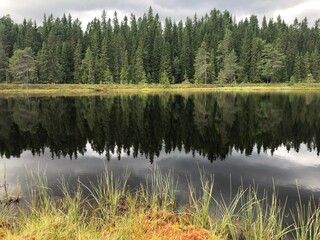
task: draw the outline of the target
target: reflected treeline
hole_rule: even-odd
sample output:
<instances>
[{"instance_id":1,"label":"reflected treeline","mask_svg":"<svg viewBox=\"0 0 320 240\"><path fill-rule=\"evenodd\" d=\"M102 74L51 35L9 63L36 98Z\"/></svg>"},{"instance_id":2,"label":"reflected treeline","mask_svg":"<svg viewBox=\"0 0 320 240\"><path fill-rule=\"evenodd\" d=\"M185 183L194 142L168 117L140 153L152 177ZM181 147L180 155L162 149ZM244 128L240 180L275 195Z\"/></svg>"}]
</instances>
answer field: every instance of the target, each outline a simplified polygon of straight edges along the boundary
<instances>
[{"instance_id":1,"label":"reflected treeline","mask_svg":"<svg viewBox=\"0 0 320 240\"><path fill-rule=\"evenodd\" d=\"M200 153L211 161L217 159L225 159L234 149L248 155L257 147L258 152L269 149L273 151L282 144L299 152L300 143L306 143L310 150L316 150L319 155L320 143L320 95L312 94L257 94L214 93L210 94L197 94L188 96L164 94L160 95L132 95L100 97L16 98L0 99L0 152L2 156L11 157L19 157L24 150L30 150L35 154L42 154L45 148L49 148L53 157L68 156L75 158L86 151L87 142L91 144L93 150L110 158L111 154L116 154L120 157L124 152L135 157L140 154L145 155L151 161L163 151L169 153L176 149L190 153Z\"/></svg>"}]
</instances>

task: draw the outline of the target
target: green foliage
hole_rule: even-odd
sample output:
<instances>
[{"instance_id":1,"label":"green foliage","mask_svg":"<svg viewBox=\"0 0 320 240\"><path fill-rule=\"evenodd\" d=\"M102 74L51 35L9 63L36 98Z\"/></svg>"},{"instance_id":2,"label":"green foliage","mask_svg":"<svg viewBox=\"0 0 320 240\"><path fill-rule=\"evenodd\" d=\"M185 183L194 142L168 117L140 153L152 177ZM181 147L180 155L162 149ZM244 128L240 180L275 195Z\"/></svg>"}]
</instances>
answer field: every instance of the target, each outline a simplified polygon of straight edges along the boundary
<instances>
[{"instance_id":1,"label":"green foliage","mask_svg":"<svg viewBox=\"0 0 320 240\"><path fill-rule=\"evenodd\" d=\"M1 40L0 38L0 82L5 81L6 77L6 73L8 66L8 58L6 54L5 49Z\"/></svg>"},{"instance_id":2,"label":"green foliage","mask_svg":"<svg viewBox=\"0 0 320 240\"><path fill-rule=\"evenodd\" d=\"M209 62L210 58L205 41L204 43L203 41L200 47L197 52L197 54L195 60L195 83L199 84L203 83L207 85L210 74L210 64Z\"/></svg>"},{"instance_id":3,"label":"green foliage","mask_svg":"<svg viewBox=\"0 0 320 240\"><path fill-rule=\"evenodd\" d=\"M312 74L315 81L320 81L320 73L319 66L320 62L319 45L320 33L317 27L308 27L306 18L300 22L296 19L291 25L285 23L280 17L276 20L263 18L260 31L258 17L254 16L236 22L228 11L223 12L214 9L206 16L198 19L196 15L192 20L189 16L185 21L174 22L170 18L166 18L163 26L159 16L150 8L148 13L137 19L135 15L130 15L130 21L126 15L120 24L116 12L112 18L107 18L106 12L102 13L101 19L95 18L90 22L84 32L79 19L72 20L72 15L55 18L51 15L44 18L43 24L39 26L31 20L25 20L20 24L14 23L9 16L0 17L0 82L10 78L8 59L12 57L15 50L30 47L33 51L37 65L36 77L40 83L95 83L104 82L106 69L109 68L115 83L137 83L141 81L149 83L160 83L162 74L165 70L171 83L180 83L186 80L198 83L211 83L216 82L217 78L223 83L240 82L289 82L290 77L294 75L297 81L305 81L308 74ZM85 53L89 47L91 52L90 62Z\"/></svg>"},{"instance_id":4,"label":"green foliage","mask_svg":"<svg viewBox=\"0 0 320 240\"><path fill-rule=\"evenodd\" d=\"M259 67L260 73L262 77L265 82L271 82L274 80L279 80L274 78L276 78L276 74L284 67L284 64L285 56L270 44L266 44L263 49L261 55L261 60L259 64Z\"/></svg>"},{"instance_id":5,"label":"green foliage","mask_svg":"<svg viewBox=\"0 0 320 240\"><path fill-rule=\"evenodd\" d=\"M161 73L160 84L161 84L165 86L165 87L169 85L170 85L170 80L166 71L164 71Z\"/></svg>"},{"instance_id":6,"label":"green foliage","mask_svg":"<svg viewBox=\"0 0 320 240\"><path fill-rule=\"evenodd\" d=\"M128 53L126 50L124 58L124 64L121 70L120 75L120 83L123 84L128 84L130 82L129 67L128 57Z\"/></svg>"},{"instance_id":7,"label":"green foliage","mask_svg":"<svg viewBox=\"0 0 320 240\"><path fill-rule=\"evenodd\" d=\"M63 42L62 47L60 59L60 63L62 68L62 82L65 83L72 83L73 81L73 69L74 65L73 60L73 54L71 46L69 42Z\"/></svg>"},{"instance_id":8,"label":"green foliage","mask_svg":"<svg viewBox=\"0 0 320 240\"><path fill-rule=\"evenodd\" d=\"M147 79L145 71L143 66L142 53L142 48L140 47L139 46L135 54L136 55L135 57L132 74L132 81L135 83L139 83L143 84L147 83Z\"/></svg>"},{"instance_id":9,"label":"green foliage","mask_svg":"<svg viewBox=\"0 0 320 240\"><path fill-rule=\"evenodd\" d=\"M18 82L22 82L26 84L27 84L32 81L36 81L35 74L36 70L36 66L32 51L33 50L29 47L22 50L19 49L15 51L13 55L10 59L9 62L9 66L10 72L13 77L14 80Z\"/></svg>"},{"instance_id":10,"label":"green foliage","mask_svg":"<svg viewBox=\"0 0 320 240\"><path fill-rule=\"evenodd\" d=\"M293 86L295 84L296 80L294 76L292 76L290 77L289 86Z\"/></svg>"},{"instance_id":11,"label":"green foliage","mask_svg":"<svg viewBox=\"0 0 320 240\"><path fill-rule=\"evenodd\" d=\"M62 66L61 65L59 61L59 49L56 42L55 36L51 33L48 38L48 42L43 42L42 48L39 55L38 59L39 59L38 63L39 73L40 82L47 83L58 83L62 82L63 72Z\"/></svg>"},{"instance_id":12,"label":"green foliage","mask_svg":"<svg viewBox=\"0 0 320 240\"><path fill-rule=\"evenodd\" d=\"M82 78L82 72L81 68L82 62L82 49L80 41L78 41L74 54L73 58L74 60L74 82L76 83L80 83Z\"/></svg>"},{"instance_id":13,"label":"green foliage","mask_svg":"<svg viewBox=\"0 0 320 240\"><path fill-rule=\"evenodd\" d=\"M107 67L104 73L104 81L102 81L109 84L114 83L113 75L112 74L109 68L110 67Z\"/></svg>"},{"instance_id":14,"label":"green foliage","mask_svg":"<svg viewBox=\"0 0 320 240\"><path fill-rule=\"evenodd\" d=\"M94 62L93 55L91 51L90 46L86 51L86 53L84 59L83 58L81 67L82 73L82 83L95 83L94 66Z\"/></svg>"},{"instance_id":15,"label":"green foliage","mask_svg":"<svg viewBox=\"0 0 320 240\"><path fill-rule=\"evenodd\" d=\"M221 71L219 73L218 79L220 83L232 83L236 81L238 73L240 69L240 68L237 62L237 58L234 50L233 50L225 56L223 63L223 67Z\"/></svg>"},{"instance_id":16,"label":"green foliage","mask_svg":"<svg viewBox=\"0 0 320 240\"><path fill-rule=\"evenodd\" d=\"M309 73L308 75L307 73L306 82L309 83L315 83L316 81L311 73Z\"/></svg>"}]
</instances>

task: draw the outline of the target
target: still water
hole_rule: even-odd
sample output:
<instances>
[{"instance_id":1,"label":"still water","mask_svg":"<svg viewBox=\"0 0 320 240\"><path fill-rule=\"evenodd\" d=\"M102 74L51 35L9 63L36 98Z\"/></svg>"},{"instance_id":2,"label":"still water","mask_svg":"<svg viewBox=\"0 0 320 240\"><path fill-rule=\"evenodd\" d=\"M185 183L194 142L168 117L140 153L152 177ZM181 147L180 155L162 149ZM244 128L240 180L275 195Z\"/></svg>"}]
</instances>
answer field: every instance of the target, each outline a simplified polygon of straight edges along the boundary
<instances>
[{"instance_id":1,"label":"still water","mask_svg":"<svg viewBox=\"0 0 320 240\"><path fill-rule=\"evenodd\" d=\"M106 168L118 176L126 171L130 173L129 184L132 188L144 182L156 165L165 173L173 170L178 183L177 191L182 199L186 193L188 180L196 187L200 187L199 176L199 169L214 175L215 195L228 196L231 188L234 193L241 184L246 186L253 184L269 191L275 187L279 192L279 198L283 202L287 199L289 205L293 205L297 199L297 185L304 202L312 195L318 200L320 196L320 94L311 93L269 94L208 93L184 95L165 94L159 95L122 95L83 97L16 97L0 98L0 181L4 183L4 174L9 187L19 185L21 194L26 194L26 179L32 170L47 175L49 187L53 189L54 194L59 195L58 183L63 176L71 185L79 179L85 183L95 180Z\"/></svg>"}]
</instances>

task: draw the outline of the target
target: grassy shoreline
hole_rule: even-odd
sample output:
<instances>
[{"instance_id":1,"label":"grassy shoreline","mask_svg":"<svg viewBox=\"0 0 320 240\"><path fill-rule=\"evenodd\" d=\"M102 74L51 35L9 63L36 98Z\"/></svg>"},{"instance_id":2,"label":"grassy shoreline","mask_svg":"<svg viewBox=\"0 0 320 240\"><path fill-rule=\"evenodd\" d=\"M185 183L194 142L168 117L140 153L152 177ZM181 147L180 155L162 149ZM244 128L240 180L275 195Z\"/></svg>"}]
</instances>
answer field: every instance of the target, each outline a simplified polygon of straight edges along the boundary
<instances>
[{"instance_id":1,"label":"grassy shoreline","mask_svg":"<svg viewBox=\"0 0 320 240\"><path fill-rule=\"evenodd\" d=\"M223 85L217 84L204 84L200 85L190 84L179 84L167 85L155 84L133 85L128 84L124 85L116 84L45 84L31 84L27 86L23 84L10 84L2 83L0 86L0 95L21 94L34 94L63 95L78 95L80 94L97 95L115 93L146 93L169 92L204 92L227 91L254 92L273 92L308 91L320 91L320 83L306 84L308 83L298 83L290 86L286 83L276 84L227 84Z\"/></svg>"},{"instance_id":2,"label":"grassy shoreline","mask_svg":"<svg viewBox=\"0 0 320 240\"><path fill-rule=\"evenodd\" d=\"M206 177L202 173L200 177L202 186L199 196L190 182L189 186L188 201L184 206L177 206L175 196L176 182L172 173L163 174L158 170L154 170L148 185L141 185L138 189L130 190L127 184L128 174L116 178L111 172L107 172L98 179L97 184L92 184L85 186L80 183L72 192L66 181L62 179L60 187L63 194L62 199L55 199L47 185L45 176L33 175L30 181L30 197L26 202L26 206L7 204L3 201L0 206L0 239L133 239L213 239L217 240L228 239L320 239L320 206L311 202L305 205L298 203L297 208L291 211L292 217L296 220L289 226L284 225L284 207L279 204L276 192L268 199L266 194L262 199L257 196L257 189L250 187L246 189L240 188L235 197L228 204L222 200L216 200L213 196L213 176ZM89 197L83 196L83 188L91 192Z\"/></svg>"}]
</instances>

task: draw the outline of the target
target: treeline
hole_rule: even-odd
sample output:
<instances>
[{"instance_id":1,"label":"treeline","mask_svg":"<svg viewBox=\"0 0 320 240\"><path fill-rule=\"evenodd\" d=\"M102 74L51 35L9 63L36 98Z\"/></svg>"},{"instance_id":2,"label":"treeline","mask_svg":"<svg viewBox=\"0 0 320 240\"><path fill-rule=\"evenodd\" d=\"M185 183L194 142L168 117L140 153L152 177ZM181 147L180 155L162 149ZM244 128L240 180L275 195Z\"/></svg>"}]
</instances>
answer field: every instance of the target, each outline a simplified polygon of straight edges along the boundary
<instances>
[{"instance_id":1,"label":"treeline","mask_svg":"<svg viewBox=\"0 0 320 240\"><path fill-rule=\"evenodd\" d=\"M94 151L100 154L105 154L108 160L113 155L118 155L119 160L123 153L135 157L143 156L152 161L162 154L178 150L186 153L199 154L211 161L225 159L235 150L250 156L256 149L259 153L266 150L273 152L279 147L286 146L287 150L299 151L301 144L307 144L308 150L320 153L320 125L319 116L320 94L292 94L288 95L266 94L246 94L233 93L227 94L217 93L215 94L197 94L186 97L179 95L131 95L98 97L22 98L6 98L0 99L0 156L13 157L18 157L26 150L30 150L34 154L43 154L47 148L51 153L53 158L64 157L78 158L76 155L85 153L88 142Z\"/></svg>"},{"instance_id":2,"label":"treeline","mask_svg":"<svg viewBox=\"0 0 320 240\"><path fill-rule=\"evenodd\" d=\"M176 22L167 17L162 23L158 14L154 14L150 6L148 13L138 18L133 14L120 22L115 11L113 18L108 18L104 10L100 18L93 19L87 26L86 30L82 29L81 22L77 19L73 19L71 15L55 18L51 15L45 16L41 27L31 20L24 20L22 24L14 23L10 16L0 17L0 81L32 83L119 83L123 84L152 83L160 83L164 84L188 82L195 83L225 83L288 82L292 83L302 81L312 82L320 81L320 18L313 26L309 26L306 18L300 22L296 19L291 25L285 23L280 16L275 20L263 18L261 25L257 17L253 15L249 18L237 22L228 11L221 12L215 9L203 17L198 19L196 15L183 21Z\"/></svg>"}]
</instances>

